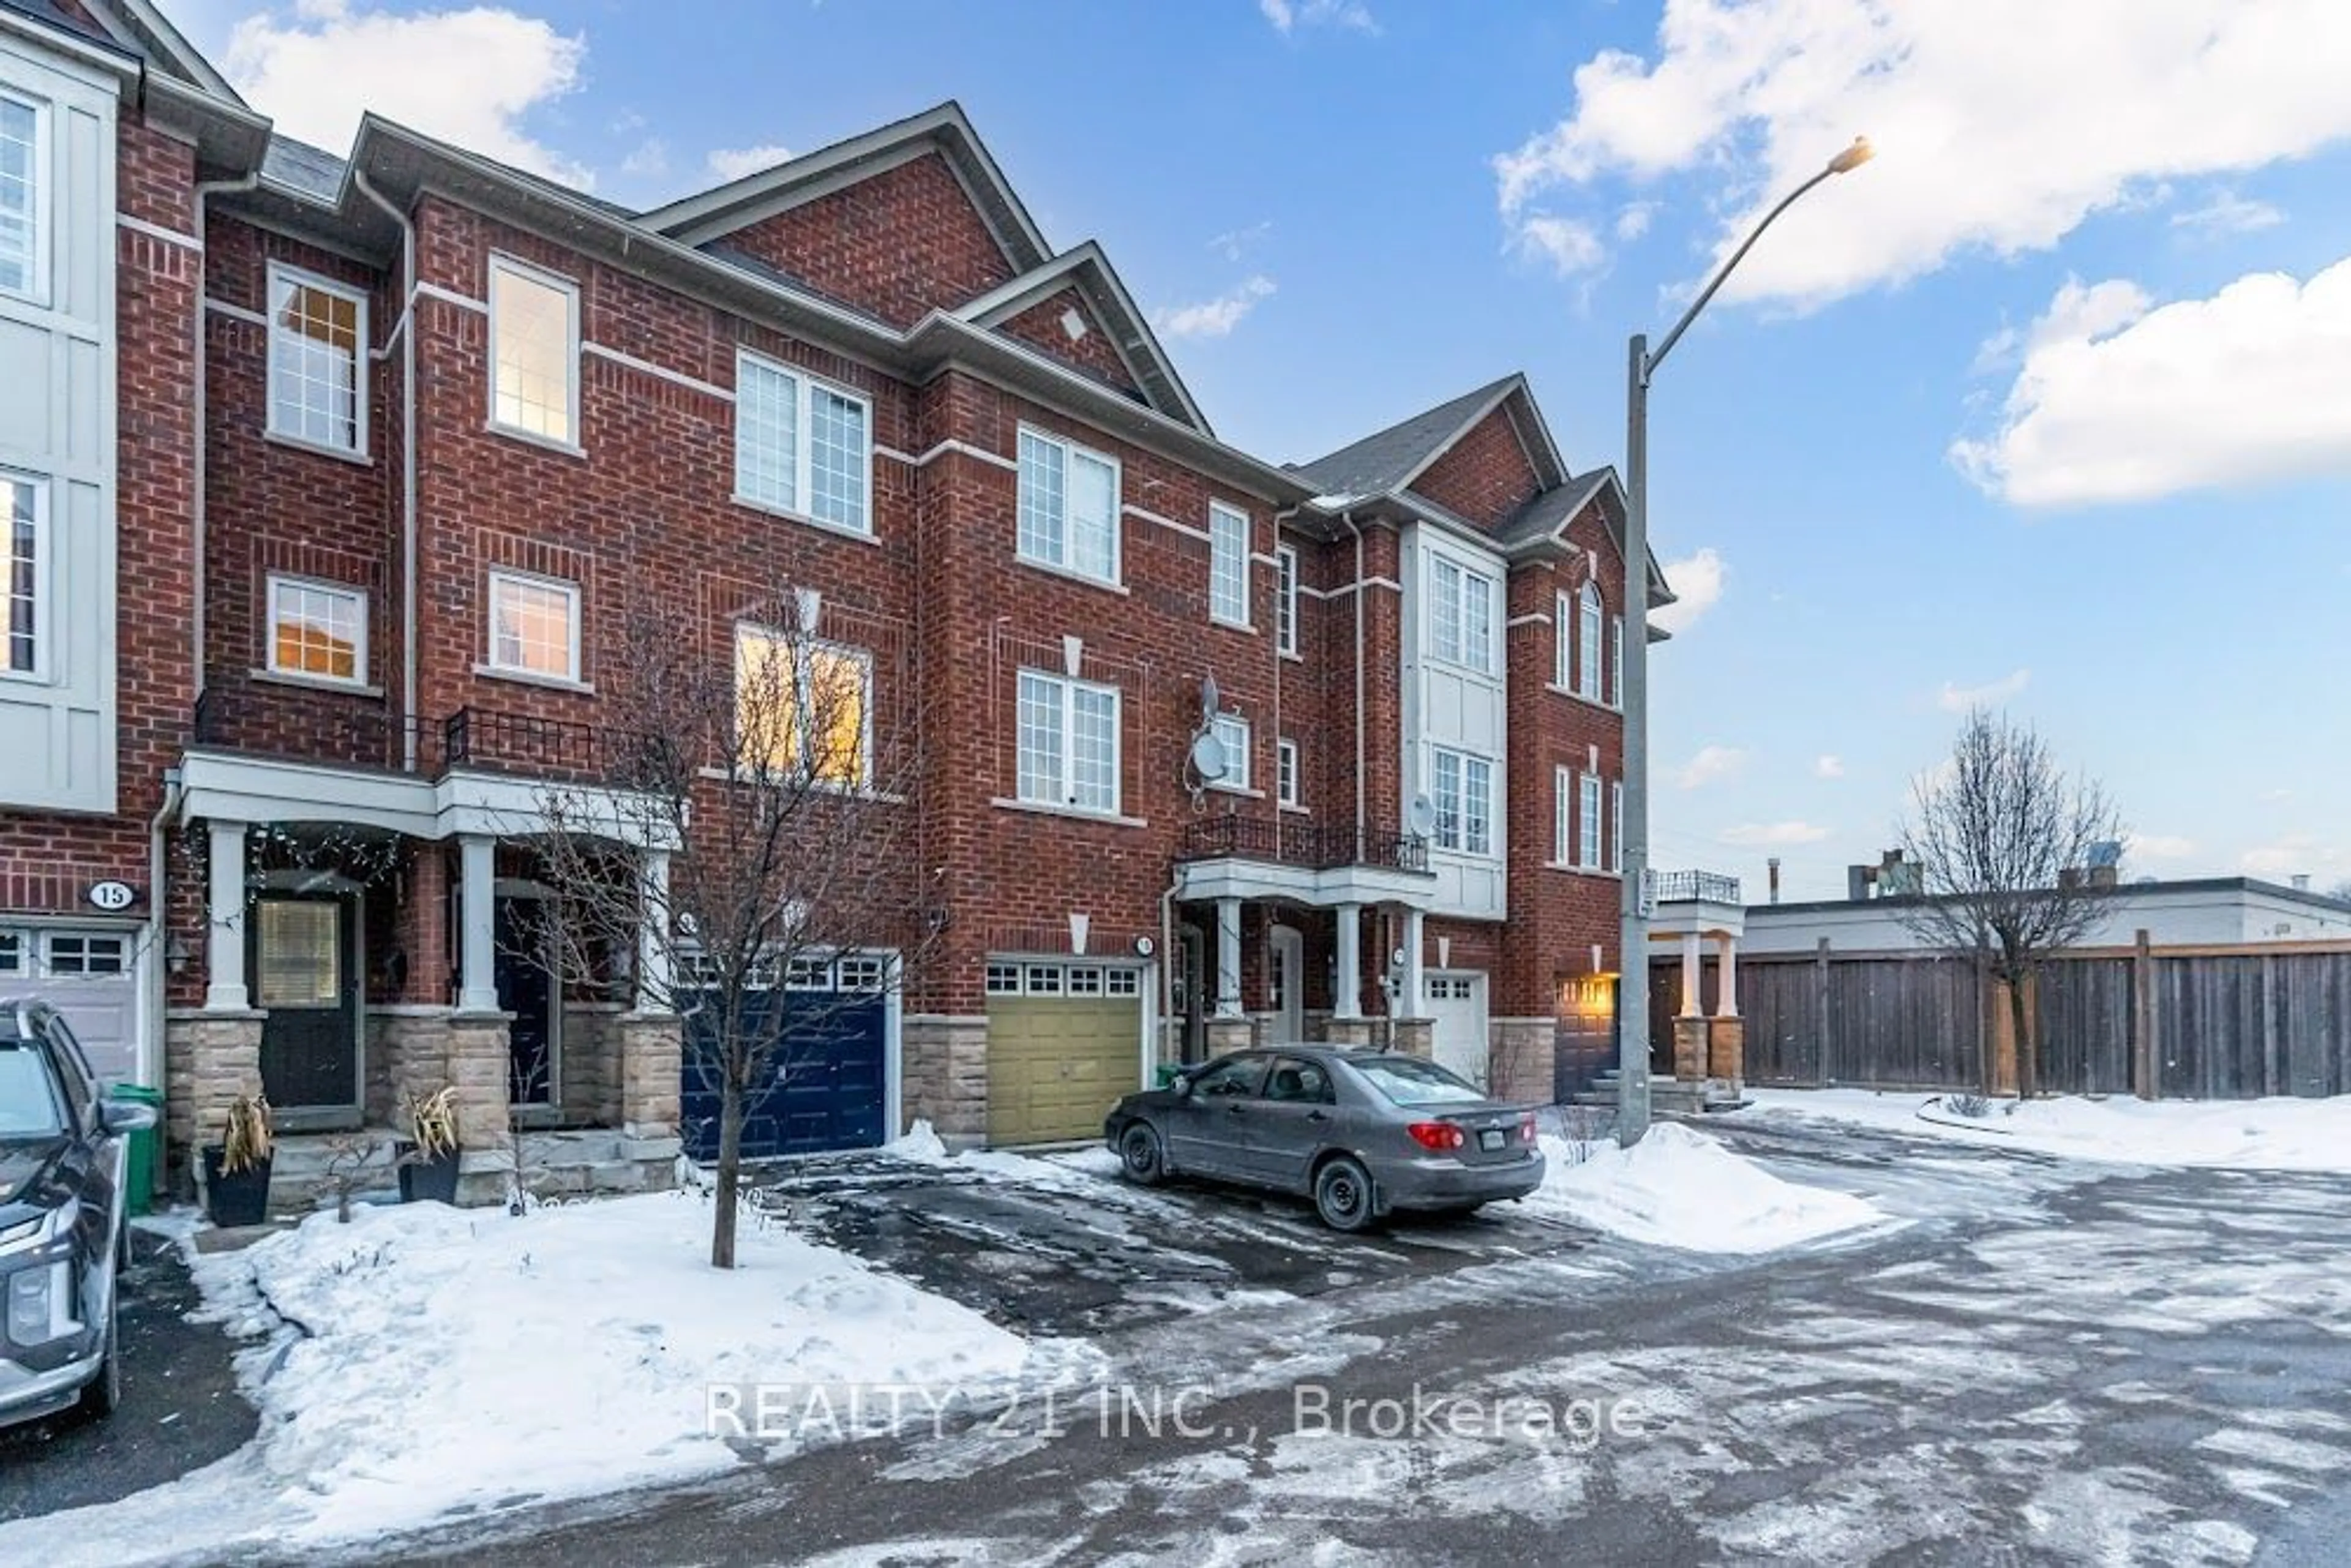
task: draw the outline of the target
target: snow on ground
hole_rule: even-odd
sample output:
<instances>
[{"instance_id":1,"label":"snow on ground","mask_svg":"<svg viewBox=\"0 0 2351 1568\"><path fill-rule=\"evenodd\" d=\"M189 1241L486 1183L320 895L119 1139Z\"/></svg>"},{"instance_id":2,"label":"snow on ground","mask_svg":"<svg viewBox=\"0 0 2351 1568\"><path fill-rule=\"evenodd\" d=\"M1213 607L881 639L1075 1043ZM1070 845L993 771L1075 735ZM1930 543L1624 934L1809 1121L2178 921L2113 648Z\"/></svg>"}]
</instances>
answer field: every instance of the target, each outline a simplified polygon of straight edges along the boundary
<instances>
[{"instance_id":1,"label":"snow on ground","mask_svg":"<svg viewBox=\"0 0 2351 1568\"><path fill-rule=\"evenodd\" d=\"M1659 1123L1629 1151L1610 1144L1580 1144L1547 1135L1541 1141L1547 1162L1543 1186L1524 1201L1531 1207L1640 1241L1703 1252L1758 1254L1883 1221L1886 1216L1864 1197L1785 1182L1713 1139L1676 1123Z\"/></svg>"},{"instance_id":2,"label":"snow on ground","mask_svg":"<svg viewBox=\"0 0 2351 1568\"><path fill-rule=\"evenodd\" d=\"M453 1508L586 1494L699 1476L738 1462L710 1418L713 1385L911 1385L982 1400L1079 1355L1054 1341L1032 1344L970 1312L746 1213L735 1272L707 1267L711 1210L698 1197L664 1194L539 1208L523 1217L429 1204L360 1208L347 1226L324 1214L243 1250L198 1258L193 1270L212 1312L265 1341L241 1357L240 1380L263 1416L260 1435L239 1456L103 1511L78 1510L0 1528L0 1561L125 1564L191 1551L197 1530L216 1531L215 1547L258 1539L281 1547L345 1540L422 1523Z\"/></svg>"},{"instance_id":3,"label":"snow on ground","mask_svg":"<svg viewBox=\"0 0 2351 1568\"><path fill-rule=\"evenodd\" d=\"M951 1155L927 1120L917 1120L906 1134L883 1146L882 1154L916 1164L1001 1176L1026 1183L1062 1186L1119 1176L1119 1158L1105 1146L1098 1145L1035 1155L975 1149Z\"/></svg>"},{"instance_id":4,"label":"snow on ground","mask_svg":"<svg viewBox=\"0 0 2351 1568\"><path fill-rule=\"evenodd\" d=\"M2060 1097L2030 1102L1993 1101L1982 1119L1959 1116L1939 1095L1845 1090L1750 1090L1757 1114L1831 1119L1923 1135L2104 1161L2161 1166L2351 1173L2351 1097L2147 1103L2132 1098Z\"/></svg>"}]
</instances>

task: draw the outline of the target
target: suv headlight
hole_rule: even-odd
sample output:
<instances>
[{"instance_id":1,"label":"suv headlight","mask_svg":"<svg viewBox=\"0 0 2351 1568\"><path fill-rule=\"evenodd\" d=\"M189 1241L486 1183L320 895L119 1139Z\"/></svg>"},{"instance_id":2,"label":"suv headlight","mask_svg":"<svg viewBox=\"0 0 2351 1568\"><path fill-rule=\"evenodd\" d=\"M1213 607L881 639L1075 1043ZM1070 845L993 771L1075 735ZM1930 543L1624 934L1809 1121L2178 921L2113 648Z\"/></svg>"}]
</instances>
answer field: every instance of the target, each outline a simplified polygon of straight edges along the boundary
<instances>
[{"instance_id":1,"label":"suv headlight","mask_svg":"<svg viewBox=\"0 0 2351 1568\"><path fill-rule=\"evenodd\" d=\"M62 1260L47 1265L25 1268L6 1277L6 1316L8 1338L21 1346L45 1344L78 1329L79 1325L74 1315L71 1263Z\"/></svg>"},{"instance_id":2,"label":"suv headlight","mask_svg":"<svg viewBox=\"0 0 2351 1568\"><path fill-rule=\"evenodd\" d=\"M0 1232L0 1258L13 1252L31 1249L68 1237L79 1220L80 1207L79 1200L69 1200L59 1207Z\"/></svg>"}]
</instances>

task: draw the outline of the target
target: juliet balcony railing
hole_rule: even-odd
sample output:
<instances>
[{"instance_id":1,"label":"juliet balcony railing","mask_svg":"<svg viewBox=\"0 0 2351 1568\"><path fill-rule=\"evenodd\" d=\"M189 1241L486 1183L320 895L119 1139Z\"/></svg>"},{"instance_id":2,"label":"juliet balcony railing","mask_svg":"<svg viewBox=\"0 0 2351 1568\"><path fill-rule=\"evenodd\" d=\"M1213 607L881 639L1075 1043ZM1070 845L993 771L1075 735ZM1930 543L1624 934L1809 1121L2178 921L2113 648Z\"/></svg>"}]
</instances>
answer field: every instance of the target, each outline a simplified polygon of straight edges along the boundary
<instances>
[{"instance_id":1,"label":"juliet balcony railing","mask_svg":"<svg viewBox=\"0 0 2351 1568\"><path fill-rule=\"evenodd\" d=\"M573 721L476 707L463 708L441 719L426 720L392 711L378 698L256 682L228 682L209 686L194 706L191 738L200 747L288 761L382 771L403 771L413 750L416 773L434 779L455 768L566 782L617 785L646 776L650 750L665 743L659 737Z\"/></svg>"},{"instance_id":2,"label":"juliet balcony railing","mask_svg":"<svg viewBox=\"0 0 2351 1568\"><path fill-rule=\"evenodd\" d=\"M441 768L516 774L572 782L624 785L632 779L675 776L675 768L656 761L654 752L664 743L658 737L627 730L491 709L466 706L449 716L439 724Z\"/></svg>"},{"instance_id":3,"label":"juliet balcony railing","mask_svg":"<svg viewBox=\"0 0 2351 1568\"><path fill-rule=\"evenodd\" d=\"M1734 905L1742 905L1741 884L1737 877L1704 871L1685 870L1659 873L1656 877L1656 898L1658 903L1698 902Z\"/></svg>"},{"instance_id":4,"label":"juliet balcony railing","mask_svg":"<svg viewBox=\"0 0 2351 1568\"><path fill-rule=\"evenodd\" d=\"M1321 870L1356 865L1424 873L1428 869L1426 840L1415 835L1360 831L1352 823L1290 822L1228 814L1194 819L1186 824L1176 858L1180 861L1236 858Z\"/></svg>"}]
</instances>

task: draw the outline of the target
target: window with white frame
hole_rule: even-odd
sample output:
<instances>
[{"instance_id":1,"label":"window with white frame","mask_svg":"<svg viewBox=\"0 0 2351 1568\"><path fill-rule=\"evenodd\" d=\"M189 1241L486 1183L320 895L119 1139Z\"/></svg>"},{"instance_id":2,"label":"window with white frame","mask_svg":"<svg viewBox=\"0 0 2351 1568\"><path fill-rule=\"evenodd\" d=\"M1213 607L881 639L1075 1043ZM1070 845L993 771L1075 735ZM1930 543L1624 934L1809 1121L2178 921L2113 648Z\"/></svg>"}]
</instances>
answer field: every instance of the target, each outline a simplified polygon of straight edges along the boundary
<instances>
[{"instance_id":1,"label":"window with white frame","mask_svg":"<svg viewBox=\"0 0 2351 1568\"><path fill-rule=\"evenodd\" d=\"M576 584L494 570L489 578L490 627L488 666L496 672L575 682L580 678L580 591Z\"/></svg>"},{"instance_id":2,"label":"window with white frame","mask_svg":"<svg viewBox=\"0 0 2351 1568\"><path fill-rule=\"evenodd\" d=\"M1596 585L1587 580L1581 591L1578 636L1579 676L1576 689L1580 695L1593 701L1602 700L1602 674L1604 612L1601 594Z\"/></svg>"},{"instance_id":3,"label":"window with white frame","mask_svg":"<svg viewBox=\"0 0 2351 1568\"><path fill-rule=\"evenodd\" d=\"M736 626L737 758L745 771L776 781L782 774L851 788L870 782L872 659L868 651L790 636L745 622Z\"/></svg>"},{"instance_id":4,"label":"window with white frame","mask_svg":"<svg viewBox=\"0 0 2351 1568\"><path fill-rule=\"evenodd\" d=\"M1283 654L1297 655L1300 650L1299 607L1300 589L1298 552L1293 546L1277 546L1277 629L1278 651Z\"/></svg>"},{"instance_id":5,"label":"window with white frame","mask_svg":"<svg viewBox=\"0 0 2351 1568\"><path fill-rule=\"evenodd\" d=\"M1018 797L1020 800L1113 815L1119 810L1120 695L1118 688L1024 669L1019 673L1017 704Z\"/></svg>"},{"instance_id":6,"label":"window with white frame","mask_svg":"<svg viewBox=\"0 0 2351 1568\"><path fill-rule=\"evenodd\" d=\"M26 476L0 472L0 672L35 676L43 671L43 640L47 635L46 569L47 484Z\"/></svg>"},{"instance_id":7,"label":"window with white frame","mask_svg":"<svg viewBox=\"0 0 2351 1568\"><path fill-rule=\"evenodd\" d=\"M1570 865L1574 839L1573 821L1574 784L1573 771L1565 768L1556 768L1554 781L1554 849L1552 862L1557 865Z\"/></svg>"},{"instance_id":8,"label":"window with white frame","mask_svg":"<svg viewBox=\"0 0 2351 1568\"><path fill-rule=\"evenodd\" d=\"M1439 747L1432 752L1432 795L1436 819L1434 841L1439 849L1480 855L1492 853L1492 762L1488 758Z\"/></svg>"},{"instance_id":9,"label":"window with white frame","mask_svg":"<svg viewBox=\"0 0 2351 1568\"><path fill-rule=\"evenodd\" d=\"M368 339L368 303L362 293L273 263L268 271L268 350L266 428L269 434L352 454L366 452L367 419L364 359Z\"/></svg>"},{"instance_id":10,"label":"window with white frame","mask_svg":"<svg viewBox=\"0 0 2351 1568\"><path fill-rule=\"evenodd\" d=\"M1280 805L1295 808L1302 807L1302 788L1298 741L1285 737L1278 740L1278 799Z\"/></svg>"},{"instance_id":11,"label":"window with white frame","mask_svg":"<svg viewBox=\"0 0 2351 1568\"><path fill-rule=\"evenodd\" d=\"M744 350L738 354L736 412L736 497L752 505L800 515L854 532L870 533L871 409L867 400Z\"/></svg>"},{"instance_id":12,"label":"window with white frame","mask_svg":"<svg viewBox=\"0 0 2351 1568\"><path fill-rule=\"evenodd\" d=\"M296 578L275 576L268 578L268 669L272 673L364 686L368 678L367 597L362 591Z\"/></svg>"},{"instance_id":13,"label":"window with white frame","mask_svg":"<svg viewBox=\"0 0 2351 1568\"><path fill-rule=\"evenodd\" d=\"M1574 605L1570 597L1564 591L1556 597L1554 615L1554 669L1552 684L1562 690L1571 689L1573 672L1573 651Z\"/></svg>"},{"instance_id":14,"label":"window with white frame","mask_svg":"<svg viewBox=\"0 0 2351 1568\"><path fill-rule=\"evenodd\" d=\"M1578 806L1579 850L1578 864L1584 869L1596 870L1602 866L1600 858L1602 840L1601 809L1602 794L1600 778L1595 774L1587 773L1581 776Z\"/></svg>"},{"instance_id":15,"label":"window with white frame","mask_svg":"<svg viewBox=\"0 0 2351 1568\"><path fill-rule=\"evenodd\" d=\"M47 216L47 183L46 168L47 114L43 105L0 92L0 291L37 299L46 295Z\"/></svg>"},{"instance_id":16,"label":"window with white frame","mask_svg":"<svg viewBox=\"0 0 2351 1568\"><path fill-rule=\"evenodd\" d=\"M494 257L489 266L489 325L492 347L491 421L507 430L566 444L578 444L579 295L576 284L503 257Z\"/></svg>"},{"instance_id":17,"label":"window with white frame","mask_svg":"<svg viewBox=\"0 0 2351 1568\"><path fill-rule=\"evenodd\" d=\"M1209 507L1210 560L1210 613L1212 620L1237 626L1249 625L1249 566L1250 520L1246 513L1213 501Z\"/></svg>"},{"instance_id":18,"label":"window with white frame","mask_svg":"<svg viewBox=\"0 0 2351 1568\"><path fill-rule=\"evenodd\" d=\"M56 934L47 938L45 969L50 977L78 977L115 976L126 973L129 967L129 941L125 936Z\"/></svg>"},{"instance_id":19,"label":"window with white frame","mask_svg":"<svg viewBox=\"0 0 2351 1568\"><path fill-rule=\"evenodd\" d=\"M1019 432L1018 554L1022 559L1108 582L1117 583L1120 572L1119 526L1120 470L1115 460L1025 427Z\"/></svg>"},{"instance_id":20,"label":"window with white frame","mask_svg":"<svg viewBox=\"0 0 2351 1568\"><path fill-rule=\"evenodd\" d=\"M1244 716L1230 713L1220 713L1211 720L1211 730L1222 749L1226 764L1224 775L1211 783L1210 788L1245 791L1251 788L1251 726Z\"/></svg>"},{"instance_id":21,"label":"window with white frame","mask_svg":"<svg viewBox=\"0 0 2351 1568\"><path fill-rule=\"evenodd\" d=\"M1624 819L1624 785L1620 779L1610 785L1609 822L1609 870L1621 873L1624 868L1625 823Z\"/></svg>"},{"instance_id":22,"label":"window with white frame","mask_svg":"<svg viewBox=\"0 0 2351 1568\"><path fill-rule=\"evenodd\" d=\"M1608 681L1608 701L1614 706L1622 706L1624 702L1623 681L1625 645L1625 619L1620 615L1610 617L1610 639Z\"/></svg>"},{"instance_id":23,"label":"window with white frame","mask_svg":"<svg viewBox=\"0 0 2351 1568\"><path fill-rule=\"evenodd\" d=\"M20 934L13 932L0 932L0 974L15 975L22 973L26 967L26 951L24 939Z\"/></svg>"},{"instance_id":24,"label":"window with white frame","mask_svg":"<svg viewBox=\"0 0 2351 1568\"><path fill-rule=\"evenodd\" d=\"M1430 653L1436 658L1489 674L1492 666L1493 580L1444 556L1432 556L1429 573Z\"/></svg>"}]
</instances>

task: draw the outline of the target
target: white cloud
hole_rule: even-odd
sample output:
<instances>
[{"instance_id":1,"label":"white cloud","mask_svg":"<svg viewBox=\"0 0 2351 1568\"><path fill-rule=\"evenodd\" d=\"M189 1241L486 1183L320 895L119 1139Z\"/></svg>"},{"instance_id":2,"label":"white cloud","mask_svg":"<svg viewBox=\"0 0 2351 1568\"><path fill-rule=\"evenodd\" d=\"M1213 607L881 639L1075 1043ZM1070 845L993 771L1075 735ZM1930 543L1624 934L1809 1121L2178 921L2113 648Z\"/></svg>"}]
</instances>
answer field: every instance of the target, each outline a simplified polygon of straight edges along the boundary
<instances>
[{"instance_id":1,"label":"white cloud","mask_svg":"<svg viewBox=\"0 0 2351 1568\"><path fill-rule=\"evenodd\" d=\"M2050 248L2091 214L2156 198L2164 181L2229 175L2308 154L2351 133L2351 94L2343 89L2339 62L2351 55L2351 6L2327 0L1667 0L1654 57L1604 49L1574 69L1572 112L1493 162L1506 220L1549 191L1694 172L1725 216L1715 252L1724 256L1767 208L1861 131L1872 136L1886 167L1866 169L1802 203L1728 284L1729 297L1815 302L1930 272L1962 252L2008 256Z\"/></svg>"},{"instance_id":2,"label":"white cloud","mask_svg":"<svg viewBox=\"0 0 2351 1568\"><path fill-rule=\"evenodd\" d=\"M1995 706L2022 693L2030 683L2030 669L2019 668L2006 676L1980 685L1964 687L1947 681L1938 695L1938 706L1946 711L1965 714L1976 708Z\"/></svg>"},{"instance_id":3,"label":"white cloud","mask_svg":"<svg viewBox=\"0 0 2351 1568\"><path fill-rule=\"evenodd\" d=\"M2273 204L2237 196L2233 192L2217 192L2205 206L2174 213L2169 219L2171 225L2213 235L2250 234L2283 224L2286 215Z\"/></svg>"},{"instance_id":4,"label":"white cloud","mask_svg":"<svg viewBox=\"0 0 2351 1568\"><path fill-rule=\"evenodd\" d=\"M2022 507L2143 500L2193 489L2351 470L2351 257L2300 283L2281 273L2241 277L2211 297L2156 307L2132 284L2112 282L2086 291L2069 282L2035 331L1991 436L1952 444L1950 460L1984 490ZM2083 302L2103 290L2111 310L2087 309Z\"/></svg>"},{"instance_id":5,"label":"white cloud","mask_svg":"<svg viewBox=\"0 0 2351 1568\"><path fill-rule=\"evenodd\" d=\"M2147 834L2131 834L2127 841L2126 849L2129 855L2145 859L2178 861L2190 858L2196 854L2198 847L2194 841L2179 835Z\"/></svg>"},{"instance_id":6,"label":"white cloud","mask_svg":"<svg viewBox=\"0 0 2351 1568\"><path fill-rule=\"evenodd\" d=\"M348 147L365 110L489 157L582 188L592 185L592 173L523 130L524 116L575 89L587 47L584 37L562 36L543 19L493 5L398 15L339 0L302 0L288 18L269 12L248 16L235 26L223 55L225 73L242 94L287 135L336 152Z\"/></svg>"},{"instance_id":7,"label":"white cloud","mask_svg":"<svg viewBox=\"0 0 2351 1568\"><path fill-rule=\"evenodd\" d=\"M2337 846L2324 843L2310 834L2288 834L2273 841L2247 850L2239 860L2242 870L2252 875L2282 880L2295 874L2310 874L2315 877L2326 877L2351 871L2351 855Z\"/></svg>"},{"instance_id":8,"label":"white cloud","mask_svg":"<svg viewBox=\"0 0 2351 1568\"><path fill-rule=\"evenodd\" d=\"M1513 243L1520 255L1548 262L1557 275L1562 277L1597 271L1606 264L1607 252L1595 233L1585 224L1545 214L1527 215L1516 227Z\"/></svg>"},{"instance_id":9,"label":"white cloud","mask_svg":"<svg viewBox=\"0 0 2351 1568\"><path fill-rule=\"evenodd\" d=\"M1252 277L1224 295L1195 304L1162 309L1154 315L1154 326L1164 335L1177 338L1219 338L1228 335L1259 303L1277 291L1273 280L1261 275Z\"/></svg>"},{"instance_id":10,"label":"white cloud","mask_svg":"<svg viewBox=\"0 0 2351 1568\"><path fill-rule=\"evenodd\" d=\"M1672 771L1672 780L1677 788L1687 790L1699 788L1708 783L1735 777L1744 768L1748 754L1740 748L1712 745L1700 747L1688 762Z\"/></svg>"},{"instance_id":11,"label":"white cloud","mask_svg":"<svg viewBox=\"0 0 2351 1568\"><path fill-rule=\"evenodd\" d=\"M1259 9L1265 19L1285 37L1302 27L1331 26L1376 36L1381 29L1366 7L1355 0L1259 0Z\"/></svg>"},{"instance_id":12,"label":"white cloud","mask_svg":"<svg viewBox=\"0 0 2351 1568\"><path fill-rule=\"evenodd\" d=\"M722 182L730 182L746 177L788 161L793 156L790 150L779 144L760 144L737 149L714 149L706 155L705 165L711 174Z\"/></svg>"},{"instance_id":13,"label":"white cloud","mask_svg":"<svg viewBox=\"0 0 2351 1568\"><path fill-rule=\"evenodd\" d=\"M1718 838L1723 844L1749 848L1783 847L1817 842L1827 838L1831 832L1828 828L1800 821L1786 821L1773 823L1750 823L1730 827L1719 833Z\"/></svg>"},{"instance_id":14,"label":"white cloud","mask_svg":"<svg viewBox=\"0 0 2351 1568\"><path fill-rule=\"evenodd\" d=\"M1816 758L1813 770L1816 777L1824 779L1833 779L1845 777L1845 768L1841 757L1834 754L1823 754Z\"/></svg>"},{"instance_id":15,"label":"white cloud","mask_svg":"<svg viewBox=\"0 0 2351 1568\"><path fill-rule=\"evenodd\" d=\"M1613 225L1615 237L1621 242L1628 243L1642 238L1649 230L1658 204L1651 200L1630 203L1620 210Z\"/></svg>"},{"instance_id":16,"label":"white cloud","mask_svg":"<svg viewBox=\"0 0 2351 1568\"><path fill-rule=\"evenodd\" d=\"M1650 618L1657 625L1677 635L1687 631L1721 599L1729 568L1716 549L1708 546L1682 559L1664 563L1662 571L1677 597L1676 602L1655 610Z\"/></svg>"},{"instance_id":17,"label":"white cloud","mask_svg":"<svg viewBox=\"0 0 2351 1568\"><path fill-rule=\"evenodd\" d=\"M1258 247L1272 232L1274 225L1272 220L1263 220L1259 223L1215 235L1207 245L1229 262L1238 263L1248 254Z\"/></svg>"},{"instance_id":18,"label":"white cloud","mask_svg":"<svg viewBox=\"0 0 2351 1568\"><path fill-rule=\"evenodd\" d=\"M659 138L652 138L641 143L625 156L620 166L620 172L626 175L641 178L656 178L667 173L669 166L666 143Z\"/></svg>"}]
</instances>

